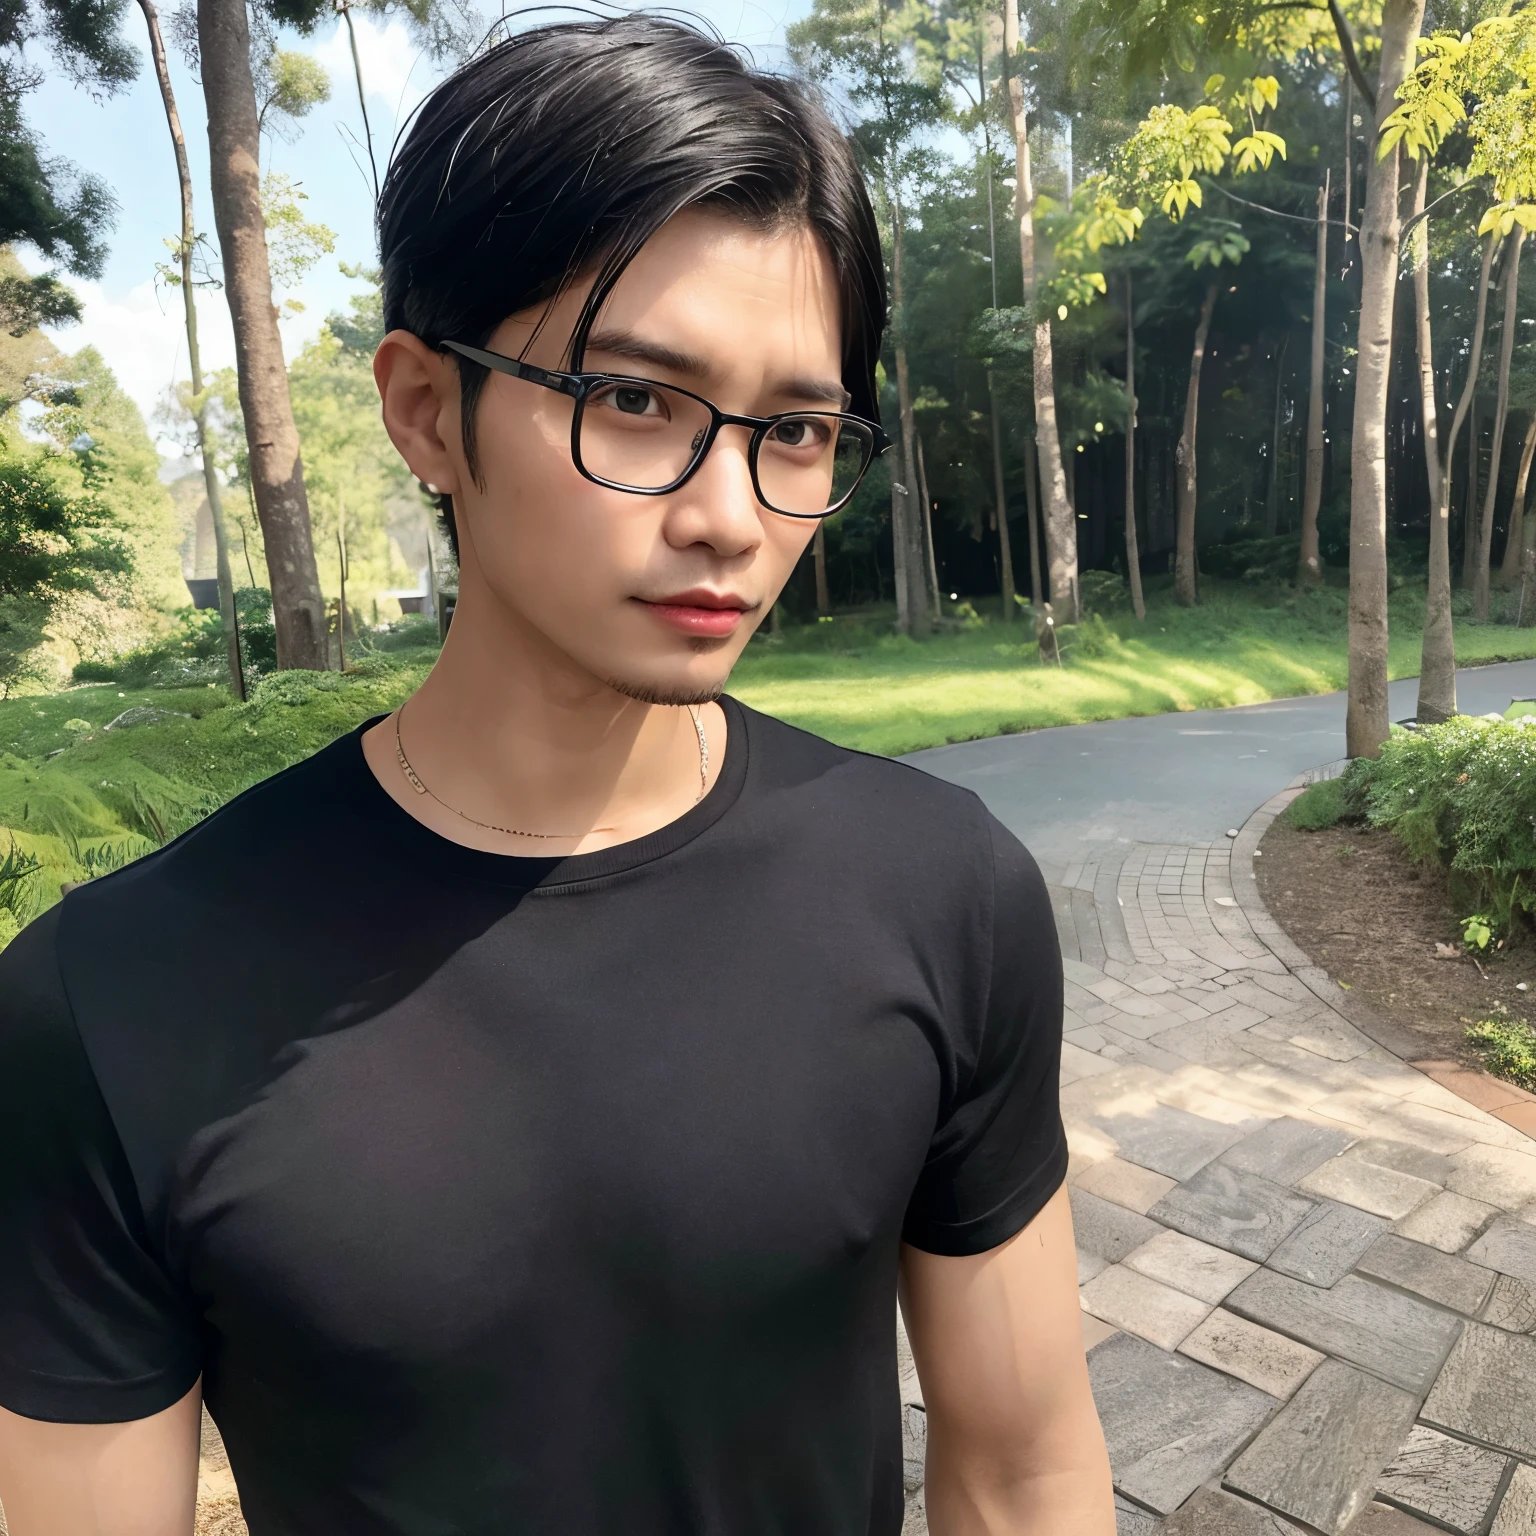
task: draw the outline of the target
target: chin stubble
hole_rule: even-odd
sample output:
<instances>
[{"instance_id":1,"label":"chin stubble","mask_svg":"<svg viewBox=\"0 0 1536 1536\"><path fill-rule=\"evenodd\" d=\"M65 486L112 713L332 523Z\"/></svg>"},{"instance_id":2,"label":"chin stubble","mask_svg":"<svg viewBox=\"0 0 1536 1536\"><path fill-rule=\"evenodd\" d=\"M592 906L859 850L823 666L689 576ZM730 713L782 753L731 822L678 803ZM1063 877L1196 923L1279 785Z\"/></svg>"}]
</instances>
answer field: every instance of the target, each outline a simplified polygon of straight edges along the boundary
<instances>
[{"instance_id":1,"label":"chin stubble","mask_svg":"<svg viewBox=\"0 0 1536 1536\"><path fill-rule=\"evenodd\" d=\"M702 687L670 687L610 677L606 684L617 693L648 705L680 707L700 706L717 701L723 692L723 683Z\"/></svg>"}]
</instances>

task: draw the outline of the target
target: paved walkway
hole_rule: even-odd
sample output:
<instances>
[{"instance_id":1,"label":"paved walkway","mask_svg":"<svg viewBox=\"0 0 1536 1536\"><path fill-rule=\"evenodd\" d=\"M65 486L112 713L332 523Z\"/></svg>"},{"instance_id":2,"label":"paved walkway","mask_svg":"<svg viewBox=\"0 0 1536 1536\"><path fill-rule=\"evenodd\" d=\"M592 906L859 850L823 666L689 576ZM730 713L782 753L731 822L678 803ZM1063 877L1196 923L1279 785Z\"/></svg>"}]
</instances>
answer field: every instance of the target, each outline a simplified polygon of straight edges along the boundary
<instances>
[{"instance_id":1,"label":"paved walkway","mask_svg":"<svg viewBox=\"0 0 1536 1536\"><path fill-rule=\"evenodd\" d=\"M1429 1536L1536 1536L1536 1143L1514 1127L1522 1109L1486 1112L1392 1054L1350 1022L1351 1001L1278 930L1259 900L1252 864L1260 836L1297 788L1276 795L1250 816L1232 813L1226 776L1269 778L1249 807L1304 767L1340 755L1343 709L1338 698L1054 731L920 754L915 761L976 788L1037 849L1052 889L1069 980L1062 1080L1090 1375L1111 1451L1122 1536ZM1536 693L1536 663L1463 673L1463 708L1503 708L1513 694ZM906 1370L911 1533L921 1532L921 1403L915 1375ZM1061 793L1059 816L1033 796L1043 782ZM1092 772L1071 769L1079 750L1106 757Z\"/></svg>"}]
</instances>

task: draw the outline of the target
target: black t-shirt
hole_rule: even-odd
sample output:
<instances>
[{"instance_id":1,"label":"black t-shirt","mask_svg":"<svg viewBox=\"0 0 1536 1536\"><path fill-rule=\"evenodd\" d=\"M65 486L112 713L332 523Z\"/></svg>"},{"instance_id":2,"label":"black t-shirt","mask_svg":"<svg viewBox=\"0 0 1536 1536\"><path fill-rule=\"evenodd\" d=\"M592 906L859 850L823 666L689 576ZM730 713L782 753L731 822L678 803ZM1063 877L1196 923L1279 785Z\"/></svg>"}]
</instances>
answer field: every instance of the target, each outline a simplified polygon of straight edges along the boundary
<instances>
[{"instance_id":1,"label":"black t-shirt","mask_svg":"<svg viewBox=\"0 0 1536 1536\"><path fill-rule=\"evenodd\" d=\"M504 857L451 844L411 819L374 780L355 732L242 796L161 851L72 893L0 953L0 1405L41 1420L114 1423L167 1408L198 1380L225 1439L252 1536L757 1536L895 1536L903 1514L894 1324L898 1243L952 1256L987 1251L1026 1225L1060 1184L1067 1159L1057 1100L1062 975L1050 906L1034 861L972 795L911 768L844 750L725 700L730 735L720 780L700 805L654 835L563 860Z\"/></svg>"}]
</instances>

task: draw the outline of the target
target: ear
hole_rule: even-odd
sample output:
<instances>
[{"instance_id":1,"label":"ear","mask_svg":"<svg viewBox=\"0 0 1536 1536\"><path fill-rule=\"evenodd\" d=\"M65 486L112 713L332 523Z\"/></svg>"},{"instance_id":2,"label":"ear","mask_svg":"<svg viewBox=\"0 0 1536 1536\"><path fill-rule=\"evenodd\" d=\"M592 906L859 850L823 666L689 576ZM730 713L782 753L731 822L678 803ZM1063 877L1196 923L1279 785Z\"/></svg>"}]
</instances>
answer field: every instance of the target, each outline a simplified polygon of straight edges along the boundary
<instances>
[{"instance_id":1,"label":"ear","mask_svg":"<svg viewBox=\"0 0 1536 1536\"><path fill-rule=\"evenodd\" d=\"M465 474L459 427L460 380L454 364L407 330L397 329L385 335L373 359L374 375L381 399L382 419L389 437L417 480L435 487L438 492L458 495Z\"/></svg>"}]
</instances>

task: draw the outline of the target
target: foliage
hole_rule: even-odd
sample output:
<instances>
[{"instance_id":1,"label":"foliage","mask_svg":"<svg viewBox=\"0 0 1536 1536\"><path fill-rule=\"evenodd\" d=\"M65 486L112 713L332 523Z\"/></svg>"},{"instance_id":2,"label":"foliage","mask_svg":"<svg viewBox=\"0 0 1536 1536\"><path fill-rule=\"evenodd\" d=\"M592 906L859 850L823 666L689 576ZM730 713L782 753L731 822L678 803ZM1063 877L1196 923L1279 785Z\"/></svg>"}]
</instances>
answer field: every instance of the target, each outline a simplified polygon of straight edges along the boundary
<instances>
[{"instance_id":1,"label":"foliage","mask_svg":"<svg viewBox=\"0 0 1536 1536\"><path fill-rule=\"evenodd\" d=\"M137 71L137 54L119 34L120 3L70 3L66 0L14 0L0 8L0 247L25 241L47 258L82 276L99 276L106 258L104 235L115 214L115 201L105 183L48 154L24 118L23 99L44 79L35 56L45 50L68 77L96 96L112 94L132 80Z\"/></svg>"},{"instance_id":2,"label":"foliage","mask_svg":"<svg viewBox=\"0 0 1536 1536\"><path fill-rule=\"evenodd\" d=\"M335 249L336 233L324 224L308 220L301 205L309 200L301 184L279 172L268 172L263 179L262 201L265 214L270 271L274 289L284 289L298 286L312 267ZM285 302L289 311L303 309L298 301L290 299Z\"/></svg>"},{"instance_id":3,"label":"foliage","mask_svg":"<svg viewBox=\"0 0 1536 1536\"><path fill-rule=\"evenodd\" d=\"M159 457L138 409L93 347L55 363L55 380L39 423L57 453L57 465L77 476L80 488L97 499L127 556L128 569L110 589L79 593L64 604L51 627L56 638L82 656L104 656L150 642L166 630L173 612L188 600L179 560L180 524L167 490L159 476Z\"/></svg>"},{"instance_id":4,"label":"foliage","mask_svg":"<svg viewBox=\"0 0 1536 1536\"><path fill-rule=\"evenodd\" d=\"M0 328L16 339L41 326L56 326L79 321L81 314L78 300L72 290L52 276L44 275L30 278L20 275L0 275Z\"/></svg>"},{"instance_id":5,"label":"foliage","mask_svg":"<svg viewBox=\"0 0 1536 1536\"><path fill-rule=\"evenodd\" d=\"M1481 913L1475 913L1461 920L1462 938L1464 944L1469 950L1486 951L1494 939L1496 928L1496 919Z\"/></svg>"},{"instance_id":6,"label":"foliage","mask_svg":"<svg viewBox=\"0 0 1536 1536\"><path fill-rule=\"evenodd\" d=\"M1353 785L1344 778L1322 779L1310 785L1286 808L1282 818L1289 826L1306 831L1326 830L1346 821L1358 819L1359 801Z\"/></svg>"},{"instance_id":7,"label":"foliage","mask_svg":"<svg viewBox=\"0 0 1536 1536\"><path fill-rule=\"evenodd\" d=\"M1456 718L1444 724L1391 736L1377 761L1361 769L1369 821L1392 830L1415 860L1439 865L1449 870L1456 895L1500 932L1508 929L1518 914L1536 914L1536 719Z\"/></svg>"},{"instance_id":8,"label":"foliage","mask_svg":"<svg viewBox=\"0 0 1536 1536\"><path fill-rule=\"evenodd\" d=\"M258 682L247 704L234 704L224 688L206 686L173 694L105 687L77 689L53 699L20 698L0 704L0 848L13 834L19 853L39 863L30 888L40 906L56 900L62 880L92 878L176 836L239 792L313 752L372 715L388 711L419 684L436 654L430 649L367 657L350 673L282 672ZM137 703L158 706L153 722L105 732L101 726ZM76 714L89 720L93 729L84 735L67 730L65 717Z\"/></svg>"},{"instance_id":9,"label":"foliage","mask_svg":"<svg viewBox=\"0 0 1536 1536\"><path fill-rule=\"evenodd\" d=\"M1536 1030L1526 1019L1513 1017L1499 1004L1498 1011L1491 1017L1477 1022L1467 1030L1467 1039L1477 1051L1485 1067L1492 1075L1528 1091L1536 1091Z\"/></svg>"},{"instance_id":10,"label":"foliage","mask_svg":"<svg viewBox=\"0 0 1536 1536\"><path fill-rule=\"evenodd\" d=\"M1536 116L1536 12L1527 7L1482 21L1465 34L1443 31L1419 40L1420 61L1398 92L1399 104L1384 121L1379 152L1384 155L1400 143L1411 158L1438 155L1446 139L1464 123L1471 150L1464 174L1491 181L1494 202L1483 214L1477 232L1507 234L1517 221L1529 232L1536 232L1536 136L1530 127Z\"/></svg>"},{"instance_id":11,"label":"foliage","mask_svg":"<svg viewBox=\"0 0 1536 1536\"><path fill-rule=\"evenodd\" d=\"M36 651L45 626L70 599L108 596L114 580L131 570L129 553L111 527L109 515L100 498L71 484L73 477L56 452L18 447L0 438L0 699L37 672Z\"/></svg>"},{"instance_id":12,"label":"foliage","mask_svg":"<svg viewBox=\"0 0 1536 1536\"><path fill-rule=\"evenodd\" d=\"M76 683L115 682L130 688L178 688L221 681L224 677L223 640L217 610L184 609L177 616L174 630L152 643L115 656L92 658L76 664L71 674Z\"/></svg>"}]
</instances>

